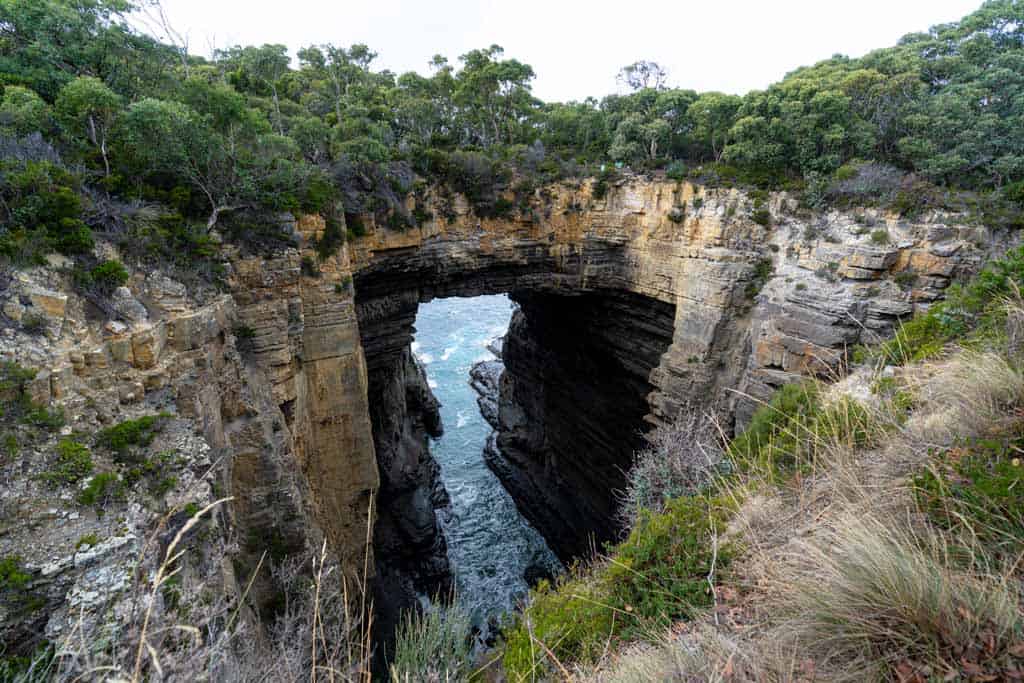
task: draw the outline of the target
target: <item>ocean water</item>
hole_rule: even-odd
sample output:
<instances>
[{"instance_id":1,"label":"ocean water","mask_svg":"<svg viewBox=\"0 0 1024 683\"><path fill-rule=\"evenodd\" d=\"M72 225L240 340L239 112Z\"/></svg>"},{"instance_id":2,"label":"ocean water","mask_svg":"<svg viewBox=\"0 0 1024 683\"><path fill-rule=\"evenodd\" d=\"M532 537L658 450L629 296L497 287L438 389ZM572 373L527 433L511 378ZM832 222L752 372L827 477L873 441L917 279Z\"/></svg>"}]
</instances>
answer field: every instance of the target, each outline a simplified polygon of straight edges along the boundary
<instances>
[{"instance_id":1,"label":"ocean water","mask_svg":"<svg viewBox=\"0 0 1024 683\"><path fill-rule=\"evenodd\" d=\"M451 513L441 514L441 525L447 541L449 559L455 572L458 598L471 612L477 625L485 627L488 620L513 609L529 589L523 574L530 565L544 566L552 575L562 568L542 537L518 511L512 499L484 461L483 450L492 428L479 413L476 392L470 387L470 367L481 360L494 360L494 356L485 346L506 332L514 306L506 295L489 295L470 298L436 299L419 307L413 351L426 368L428 383L441 404L444 435L430 443L431 451L440 466L441 478L451 498Z\"/></svg>"}]
</instances>

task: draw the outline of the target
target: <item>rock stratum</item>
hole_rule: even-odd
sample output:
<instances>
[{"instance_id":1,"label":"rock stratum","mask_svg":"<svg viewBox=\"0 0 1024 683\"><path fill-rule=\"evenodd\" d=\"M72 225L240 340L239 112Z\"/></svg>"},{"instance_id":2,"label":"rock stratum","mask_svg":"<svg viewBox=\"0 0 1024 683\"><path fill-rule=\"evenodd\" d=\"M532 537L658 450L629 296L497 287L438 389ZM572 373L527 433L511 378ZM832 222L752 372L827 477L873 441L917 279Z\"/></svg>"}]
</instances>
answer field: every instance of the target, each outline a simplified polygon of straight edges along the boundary
<instances>
[{"instance_id":1,"label":"rock stratum","mask_svg":"<svg viewBox=\"0 0 1024 683\"><path fill-rule=\"evenodd\" d=\"M307 270L324 222L311 216L286 224L297 246L254 256L225 245L228 290L200 295L159 272L138 272L113 299L115 315L101 314L69 287L68 278L53 266L24 270L2 283L0 357L40 371L29 387L34 401L63 409L70 428L82 433L161 409L171 414L170 426L158 436L181 455L174 487L158 505L125 504L120 514L101 516L7 464L0 555L21 554L35 590L47 599L29 623L15 611L0 613L0 627L7 643L42 632L55 639L83 618L99 623L124 618L116 605L131 598L124 572L147 549L146 539L185 523L179 506L225 500L211 522L211 536L182 575L185 599L211 587L245 601L254 613L271 612L280 589L272 573L260 572L247 593L245 584L260 563L325 548L351 585L374 582L382 630L419 597L446 590L452 577L435 511L447 504L426 440L441 429L436 403L410 350L418 304L433 298L507 292L519 304L505 342L497 409L497 446L487 457L523 512L563 560L584 555L593 544L614 537L615 494L646 429L692 405L716 413L727 427L741 428L774 388L803 376L839 373L850 346L890 334L899 320L939 299L951 282L974 272L1005 241L955 215L937 213L910 220L870 210L812 213L784 194L772 194L763 206L744 192L629 176L596 197L593 182L563 183L540 189L508 219L478 219L464 199L434 193L425 202L435 217L406 232L389 230L366 216L367 233ZM75 538L96 534L97 552L75 550ZM53 440L29 454L28 461L49 459Z\"/></svg>"}]
</instances>

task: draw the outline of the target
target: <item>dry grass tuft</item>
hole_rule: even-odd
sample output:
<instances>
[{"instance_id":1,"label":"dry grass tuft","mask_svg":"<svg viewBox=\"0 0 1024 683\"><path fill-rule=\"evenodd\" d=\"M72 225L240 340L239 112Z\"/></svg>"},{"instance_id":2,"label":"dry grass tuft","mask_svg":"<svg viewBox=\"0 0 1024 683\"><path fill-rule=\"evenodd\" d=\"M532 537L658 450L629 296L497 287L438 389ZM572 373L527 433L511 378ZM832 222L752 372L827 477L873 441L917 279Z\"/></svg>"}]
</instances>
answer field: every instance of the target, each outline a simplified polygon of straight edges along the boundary
<instances>
[{"instance_id":1,"label":"dry grass tuft","mask_svg":"<svg viewBox=\"0 0 1024 683\"><path fill-rule=\"evenodd\" d=\"M1002 433L1012 424L1019 421L1024 404L1024 375L1001 355L991 352L974 353L962 352L945 362L921 369L922 376L910 385L922 405L906 424L906 435L920 447L952 445L956 440L986 437Z\"/></svg>"},{"instance_id":2,"label":"dry grass tuft","mask_svg":"<svg viewBox=\"0 0 1024 683\"><path fill-rule=\"evenodd\" d=\"M883 518L860 511L838 516L811 538L796 540L787 558L783 582L772 587L778 609L786 615L776 632L781 642L789 642L827 668L829 680L867 681L889 671L907 670L928 676L978 672L998 674L1021 645L1023 623L1016 581L987 567L982 551L967 554L955 551L941 535L924 527L916 528L907 520L891 517Z\"/></svg>"}]
</instances>

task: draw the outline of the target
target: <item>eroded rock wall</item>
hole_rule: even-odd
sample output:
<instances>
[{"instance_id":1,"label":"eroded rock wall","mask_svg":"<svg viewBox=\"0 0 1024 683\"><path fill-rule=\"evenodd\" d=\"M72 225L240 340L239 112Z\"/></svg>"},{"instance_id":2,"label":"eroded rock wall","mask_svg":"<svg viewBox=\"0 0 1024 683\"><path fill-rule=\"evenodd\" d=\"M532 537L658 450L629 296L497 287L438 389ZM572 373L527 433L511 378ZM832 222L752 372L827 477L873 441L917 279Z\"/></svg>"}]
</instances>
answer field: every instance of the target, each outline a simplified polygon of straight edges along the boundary
<instances>
[{"instance_id":1,"label":"eroded rock wall","mask_svg":"<svg viewBox=\"0 0 1024 683\"><path fill-rule=\"evenodd\" d=\"M938 212L911 220L871 209L814 213L783 193L754 198L737 189L713 189L661 179L625 176L596 198L590 180L541 188L513 218L479 220L461 198L427 197L435 218L401 233L369 224L371 233L351 245L360 320L405 317L408 331L415 303L440 296L512 292L525 303L514 341L523 378L510 371L503 385L504 441L509 453L497 466L527 517L543 528L550 517L545 533L562 555L576 553L588 535L607 536L610 491L622 483L621 468L628 463L634 435L646 427L667 420L692 403L718 415L726 429L743 427L758 404L777 387L809 374L828 376L840 371L851 345L887 336L901 319L941 298L950 282L977 270L989 254L1006 248L1007 241L957 215ZM583 386L588 379L560 377L554 367L588 368L564 346L557 355L547 346L554 331L571 319L580 338L596 339L586 321L547 314L559 310L553 297L538 305L545 295L592 295L599 301L634 296L632 321L609 335L624 339L643 335L642 320L658 309L674 311L667 346L635 363L625 356L626 376L644 376L629 389L636 392L622 420L603 419L604 434L594 428L588 407L601 414L598 389L575 396L563 384ZM384 334L393 354L409 337ZM363 329L368 356L379 341ZM543 395L557 384L561 394L549 400ZM636 421L636 399L647 407ZM530 314L545 322L530 328ZM581 510L565 510L567 498Z\"/></svg>"},{"instance_id":2,"label":"eroded rock wall","mask_svg":"<svg viewBox=\"0 0 1024 683\"><path fill-rule=\"evenodd\" d=\"M155 593L157 604L153 618L178 623L186 605L191 619L202 620L201 606L246 599L240 614L267 613L280 605L281 588L271 567L291 556L318 553L326 539L329 562L361 581L364 566L372 567L372 501L379 484L367 400L367 373L359 341L346 252L322 262L320 277L303 276L300 264L322 224L306 219L289 227L301 246L258 257L227 252L230 292L192 292L162 273L139 271L113 299L124 312L110 318L76 293L56 267L36 267L2 283L0 302L5 312L0 333L0 358L38 371L28 388L34 402L64 413L66 425L60 433L38 437L2 466L6 485L2 497L5 525L0 538L0 557L18 557L31 578L24 592L32 597L33 613L7 609L9 594L0 595L0 633L13 652L28 649L43 636L55 641L75 629L87 643L94 629L130 632L144 594ZM68 435L92 449L93 473L121 471L115 455L94 444L89 436L105 426L161 412L165 423L143 456L160 468L160 479L123 480L126 488L91 505L81 504L76 488L47 485L38 475L54 465L57 439ZM185 538L173 594L149 585L171 539L194 512L217 500L224 501ZM36 316L46 318L42 330L21 323Z\"/></svg>"},{"instance_id":3,"label":"eroded rock wall","mask_svg":"<svg viewBox=\"0 0 1024 683\"><path fill-rule=\"evenodd\" d=\"M672 339L674 311L671 305L634 294L614 291L568 296L516 291L513 296L520 306L513 316L503 348L504 371L500 389L497 452L488 452L488 461L532 524L542 533L563 562L587 554L615 536L616 491L622 488L634 451L642 447L644 418L650 410L647 398L653 388L649 378Z\"/></svg>"}]
</instances>

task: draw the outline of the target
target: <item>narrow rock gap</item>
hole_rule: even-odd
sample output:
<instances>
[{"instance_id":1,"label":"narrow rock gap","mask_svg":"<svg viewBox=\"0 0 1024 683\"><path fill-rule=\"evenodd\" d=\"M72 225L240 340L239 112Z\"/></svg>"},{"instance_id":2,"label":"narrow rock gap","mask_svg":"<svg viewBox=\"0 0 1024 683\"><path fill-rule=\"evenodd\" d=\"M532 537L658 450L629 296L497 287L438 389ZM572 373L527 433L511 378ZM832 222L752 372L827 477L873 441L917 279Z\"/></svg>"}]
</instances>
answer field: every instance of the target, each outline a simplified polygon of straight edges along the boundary
<instances>
[{"instance_id":1,"label":"narrow rock gap","mask_svg":"<svg viewBox=\"0 0 1024 683\"><path fill-rule=\"evenodd\" d=\"M364 282L356 281L357 312L368 371L369 403L381 480L374 537L376 567L375 602L378 633L386 644L402 611L421 604L425 596L446 595L457 586L476 613L478 625L487 631L487 618L515 606L529 584L558 571L560 564L584 557L619 535L615 520L616 490L621 488L635 449L641 445L657 392L651 378L672 341L676 306L619 290L576 291L539 285L527 288L505 287L505 277L494 279L488 273L466 281L445 281L435 288L427 279L415 290L401 274L390 282L382 271ZM491 496L507 495L555 555L510 563L498 544L473 558L459 533L480 531L466 515L493 513L493 500L467 480L445 487L445 449L487 466ZM516 303L505 345L506 369L497 381L498 393L478 408L469 386L471 361L484 358L486 342L501 334L505 321L478 336L478 354L444 371L438 364L442 356L455 354L459 344L445 338L459 331L459 324L444 316L462 315L469 326L486 324L487 315L474 308L481 302L503 302L508 316L509 298ZM440 406L428 383L440 384L442 372L450 373L443 379L465 391L457 400L442 399ZM461 448L453 437L471 416L480 432L476 442ZM422 334L434 327L430 350ZM480 409L490 416L486 425Z\"/></svg>"}]
</instances>

